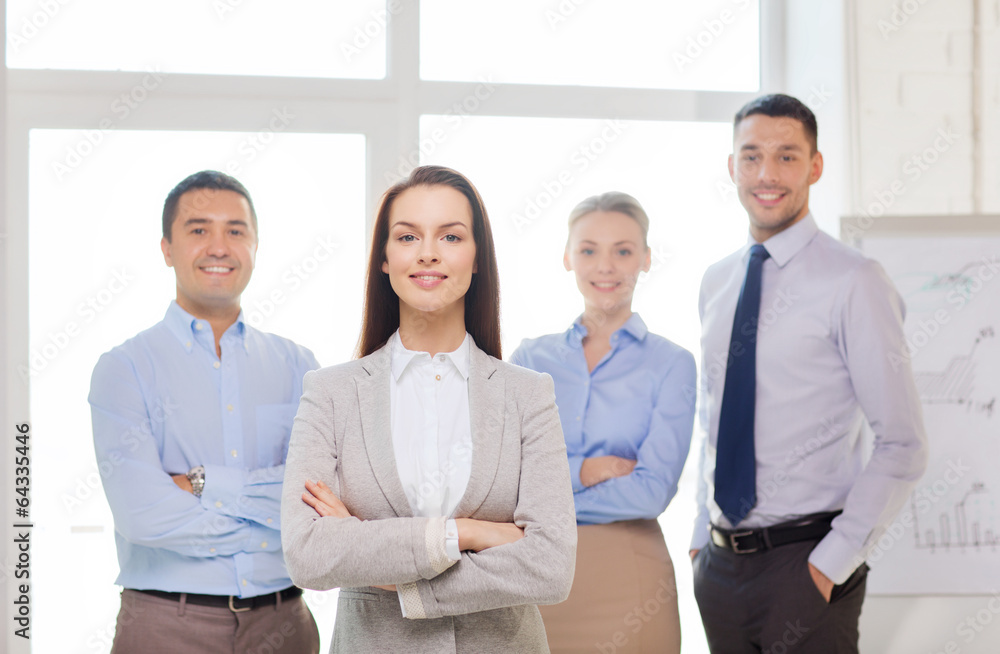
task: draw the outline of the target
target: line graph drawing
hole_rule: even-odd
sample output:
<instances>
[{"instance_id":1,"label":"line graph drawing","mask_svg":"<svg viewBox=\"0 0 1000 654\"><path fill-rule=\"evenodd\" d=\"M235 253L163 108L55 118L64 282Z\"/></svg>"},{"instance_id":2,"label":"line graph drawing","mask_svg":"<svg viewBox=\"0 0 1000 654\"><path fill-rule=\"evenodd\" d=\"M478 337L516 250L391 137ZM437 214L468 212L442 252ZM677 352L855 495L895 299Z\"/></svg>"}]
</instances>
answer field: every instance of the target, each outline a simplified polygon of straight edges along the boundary
<instances>
[{"instance_id":1,"label":"line graph drawing","mask_svg":"<svg viewBox=\"0 0 1000 654\"><path fill-rule=\"evenodd\" d=\"M943 372L914 372L915 381L922 401L929 404L936 403L954 403L963 404L974 388L975 363L971 354L954 357Z\"/></svg>"},{"instance_id":2,"label":"line graph drawing","mask_svg":"<svg viewBox=\"0 0 1000 654\"><path fill-rule=\"evenodd\" d=\"M984 341L996 337L992 325L981 329L967 354L953 356L943 370L931 371L914 371L914 379L922 402L926 404L953 404L966 406L970 411L974 410L992 418L996 397L986 400L974 399L977 361L976 356L977 350Z\"/></svg>"},{"instance_id":3,"label":"line graph drawing","mask_svg":"<svg viewBox=\"0 0 1000 654\"><path fill-rule=\"evenodd\" d=\"M946 511L940 512L937 526L921 530L915 497L911 495L911 509L914 521L915 548L919 550L929 550L931 554L942 550L946 552L956 548L962 549L971 548L981 551L987 548L996 553L1000 544L1000 538L993 529L983 529L979 520L968 523L966 503L972 495L988 493L985 484L977 481L973 483L962 499L953 506L950 513Z\"/></svg>"},{"instance_id":4,"label":"line graph drawing","mask_svg":"<svg viewBox=\"0 0 1000 654\"><path fill-rule=\"evenodd\" d=\"M983 268L984 264L991 263L986 258L967 262L956 269L947 272L917 271L907 272L894 276L893 280L908 306L917 309L931 310L936 307L951 303L959 303L972 300L985 283L982 277L972 273Z\"/></svg>"},{"instance_id":5,"label":"line graph drawing","mask_svg":"<svg viewBox=\"0 0 1000 654\"><path fill-rule=\"evenodd\" d=\"M977 261L968 263L963 266L958 270L953 272L940 273L913 273L914 278L923 280L916 292L927 292L954 289L960 291L967 291L971 283L971 277L963 274L981 263Z\"/></svg>"}]
</instances>

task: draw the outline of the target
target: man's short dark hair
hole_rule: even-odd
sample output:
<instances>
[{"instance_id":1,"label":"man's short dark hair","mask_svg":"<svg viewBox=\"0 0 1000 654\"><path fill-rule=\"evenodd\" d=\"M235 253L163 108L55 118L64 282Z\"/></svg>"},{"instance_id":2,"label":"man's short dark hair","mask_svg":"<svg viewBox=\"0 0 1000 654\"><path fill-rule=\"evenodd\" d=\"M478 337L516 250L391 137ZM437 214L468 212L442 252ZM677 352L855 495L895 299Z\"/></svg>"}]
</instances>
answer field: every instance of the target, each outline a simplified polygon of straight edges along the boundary
<instances>
[{"instance_id":1,"label":"man's short dark hair","mask_svg":"<svg viewBox=\"0 0 1000 654\"><path fill-rule=\"evenodd\" d=\"M755 99L744 105L736 114L734 120L734 130L747 117L757 114L773 117L788 117L799 121L803 126L807 139L810 143L812 153L818 152L817 142L818 128L815 115L809 107L796 98L782 94L768 94Z\"/></svg>"},{"instance_id":2,"label":"man's short dark hair","mask_svg":"<svg viewBox=\"0 0 1000 654\"><path fill-rule=\"evenodd\" d=\"M164 203L162 218L162 224L163 236L167 241L171 240L172 224L176 218L178 202L182 195L192 190L203 189L225 190L237 193L245 198L249 206L254 232L257 232L257 219L253 203L249 193L242 183L236 179L222 172L211 170L205 170L190 175L175 186L168 195Z\"/></svg>"}]
</instances>

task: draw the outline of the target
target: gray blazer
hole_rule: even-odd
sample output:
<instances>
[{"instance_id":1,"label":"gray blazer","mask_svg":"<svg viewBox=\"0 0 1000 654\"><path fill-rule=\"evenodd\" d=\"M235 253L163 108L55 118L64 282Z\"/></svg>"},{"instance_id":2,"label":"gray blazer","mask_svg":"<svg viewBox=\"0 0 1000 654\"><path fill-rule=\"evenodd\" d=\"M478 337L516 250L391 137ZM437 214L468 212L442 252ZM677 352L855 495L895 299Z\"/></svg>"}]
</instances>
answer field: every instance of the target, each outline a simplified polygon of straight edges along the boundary
<instances>
[{"instance_id":1,"label":"gray blazer","mask_svg":"<svg viewBox=\"0 0 1000 654\"><path fill-rule=\"evenodd\" d=\"M444 557L444 518L414 517L398 475L390 430L390 354L388 345L363 359L307 373L287 457L281 515L282 544L289 573L296 585L313 589L341 588L332 652L378 652L519 652L548 652L544 628L536 604L559 603L569 595L575 566L576 524L569 469L551 377L497 360L471 345L469 395L473 446L471 479L452 516L515 523L524 528L524 539L477 553L466 551L455 565ZM356 517L348 518L321 517L300 499L306 478L327 483ZM372 586L396 584L403 592L408 614L404 619L398 595Z\"/></svg>"}]
</instances>

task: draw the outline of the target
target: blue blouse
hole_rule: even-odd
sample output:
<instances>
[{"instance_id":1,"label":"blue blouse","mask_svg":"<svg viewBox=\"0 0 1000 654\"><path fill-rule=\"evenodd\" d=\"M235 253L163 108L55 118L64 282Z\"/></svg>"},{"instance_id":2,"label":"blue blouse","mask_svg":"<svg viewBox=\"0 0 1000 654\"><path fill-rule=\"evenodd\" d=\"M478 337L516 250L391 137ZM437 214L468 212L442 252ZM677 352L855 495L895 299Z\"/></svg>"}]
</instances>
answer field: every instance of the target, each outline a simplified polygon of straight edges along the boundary
<instances>
[{"instance_id":1,"label":"blue blouse","mask_svg":"<svg viewBox=\"0 0 1000 654\"><path fill-rule=\"evenodd\" d=\"M611 349L590 373L581 342L588 332L578 319L566 332L524 340L511 357L512 363L552 375L571 471L578 524L599 524L632 519L655 519L663 512L674 495L690 446L696 402L696 367L693 355L665 338L650 333L638 314L634 312L627 322L611 336ZM605 481L588 488L580 483L580 471L584 458L613 455L638 461L631 474Z\"/></svg>"}]
</instances>

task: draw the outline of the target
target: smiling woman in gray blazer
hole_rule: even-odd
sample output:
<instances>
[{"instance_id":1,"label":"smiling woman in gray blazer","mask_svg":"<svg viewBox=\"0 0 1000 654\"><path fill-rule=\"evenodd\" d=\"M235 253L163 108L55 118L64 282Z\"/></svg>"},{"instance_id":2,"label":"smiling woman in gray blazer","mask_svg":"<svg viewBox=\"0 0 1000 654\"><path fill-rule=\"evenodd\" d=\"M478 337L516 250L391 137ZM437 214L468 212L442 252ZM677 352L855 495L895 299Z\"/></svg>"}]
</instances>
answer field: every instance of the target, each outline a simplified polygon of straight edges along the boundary
<instances>
[{"instance_id":1,"label":"smiling woman in gray blazer","mask_svg":"<svg viewBox=\"0 0 1000 654\"><path fill-rule=\"evenodd\" d=\"M450 169L425 166L385 193L376 219L368 272L364 318L358 360L307 374L287 458L282 507L282 542L290 577L299 586L316 589L341 587L332 652L548 652L544 628L536 605L564 601L572 584L576 542L575 514L565 447L550 377L500 362L499 284L491 231L481 198L468 179Z\"/></svg>"}]
</instances>

